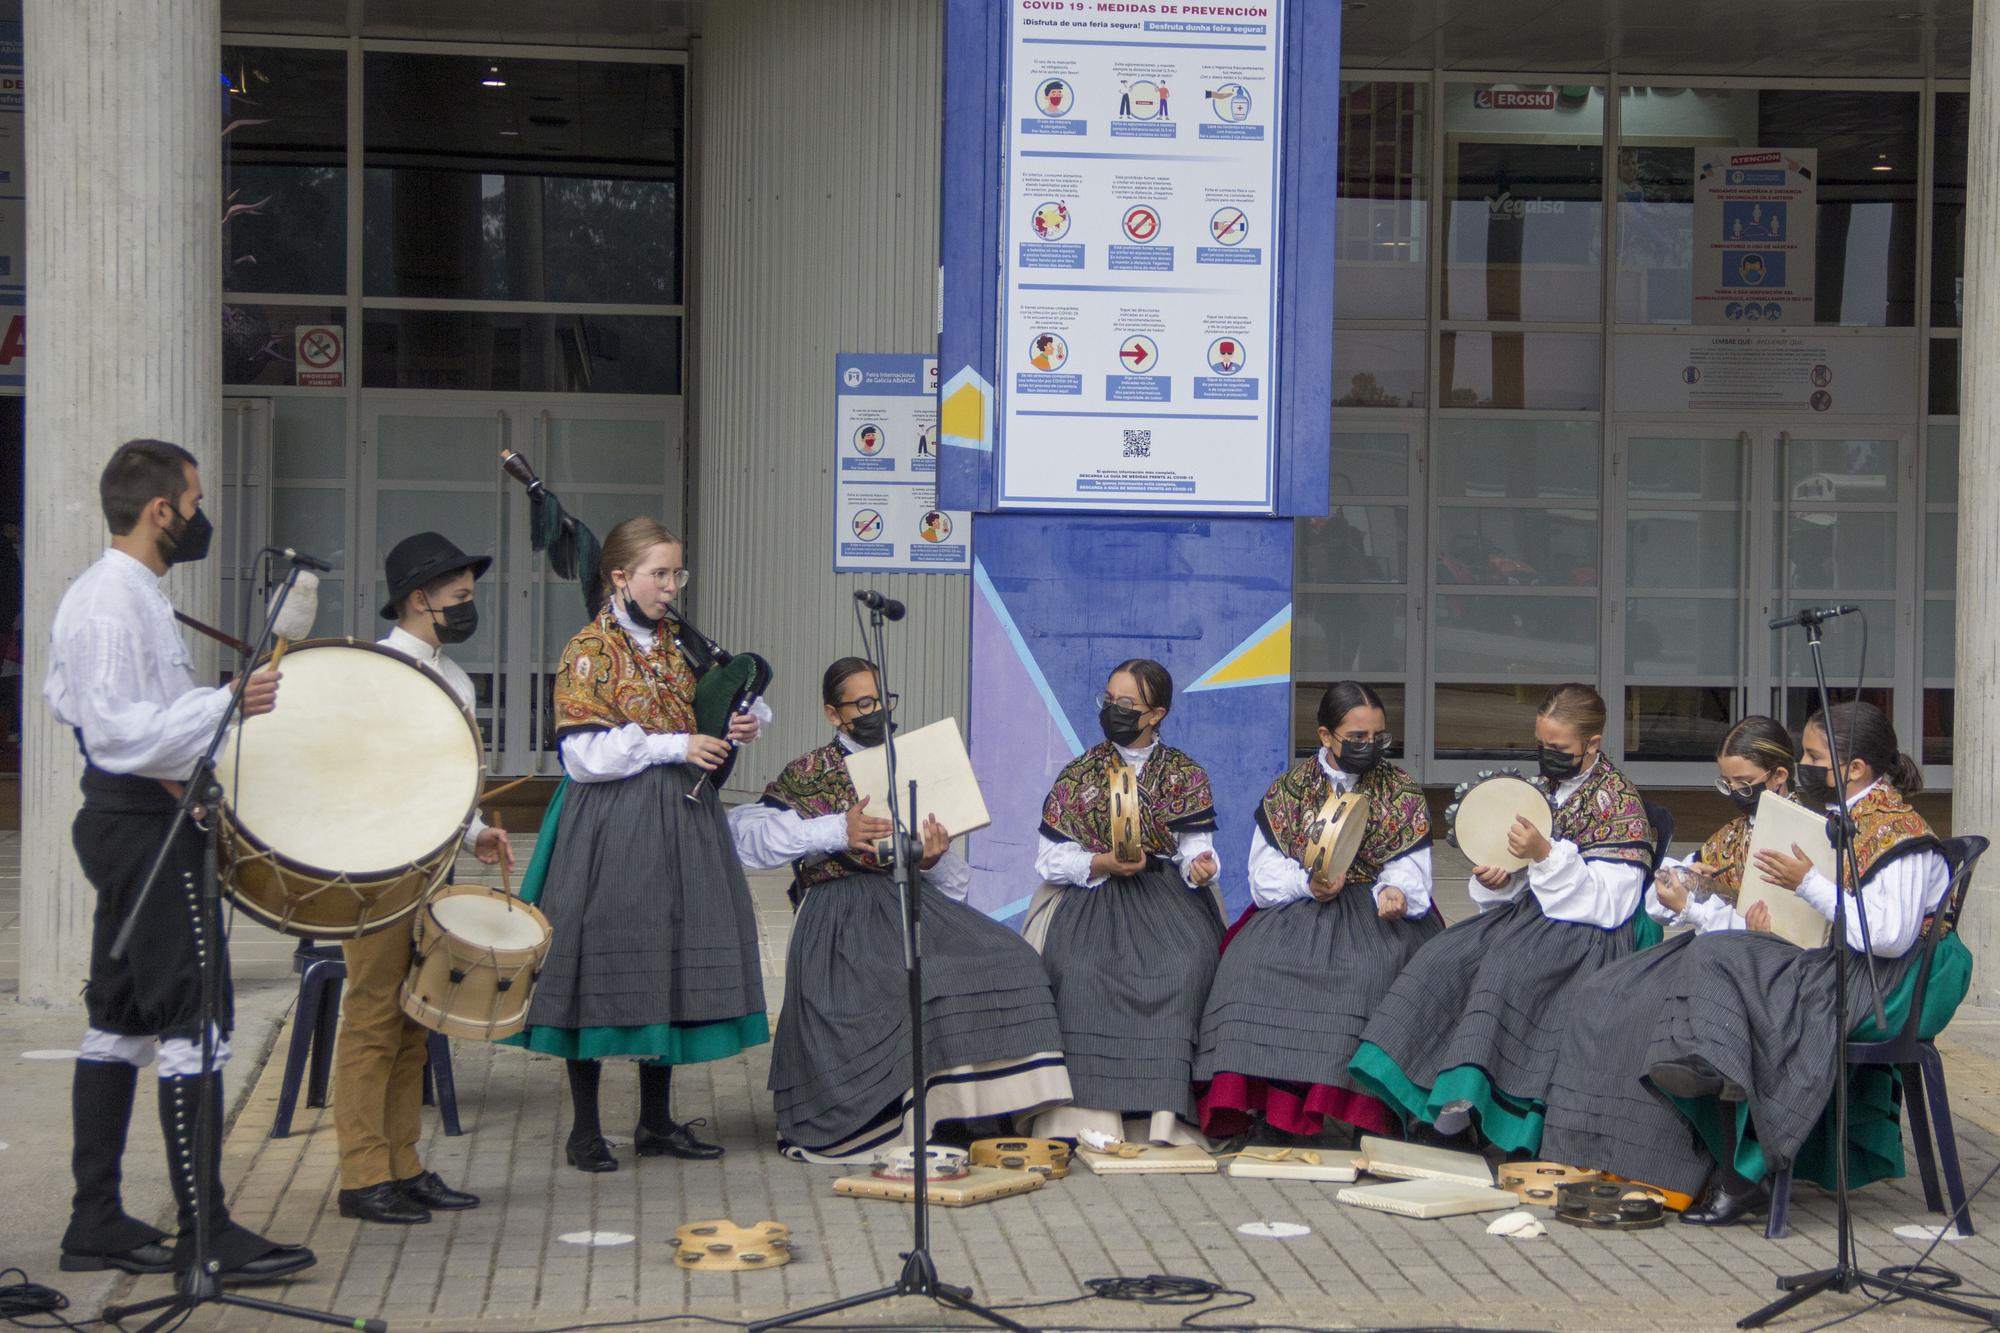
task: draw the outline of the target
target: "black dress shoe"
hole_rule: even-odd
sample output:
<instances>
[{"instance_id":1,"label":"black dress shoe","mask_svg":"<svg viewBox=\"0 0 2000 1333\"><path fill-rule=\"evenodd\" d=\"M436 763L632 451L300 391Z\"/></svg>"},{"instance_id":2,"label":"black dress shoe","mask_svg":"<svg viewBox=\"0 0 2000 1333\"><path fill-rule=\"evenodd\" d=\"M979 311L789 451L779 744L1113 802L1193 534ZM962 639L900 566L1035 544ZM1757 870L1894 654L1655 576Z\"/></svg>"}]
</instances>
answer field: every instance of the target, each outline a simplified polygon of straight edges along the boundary
<instances>
[{"instance_id":1,"label":"black dress shoe","mask_svg":"<svg viewBox=\"0 0 2000 1333\"><path fill-rule=\"evenodd\" d=\"M478 1207L481 1198L470 1193L456 1190L446 1185L435 1171L425 1171L416 1176L395 1183L403 1194L418 1205L434 1210L463 1210Z\"/></svg>"},{"instance_id":2,"label":"black dress shoe","mask_svg":"<svg viewBox=\"0 0 2000 1333\"><path fill-rule=\"evenodd\" d=\"M634 1130L634 1151L639 1156L671 1156L691 1160L711 1160L721 1157L725 1151L722 1146L701 1141L692 1132L693 1127L706 1124L705 1118L674 1125L664 1133L655 1133L642 1124Z\"/></svg>"},{"instance_id":3,"label":"black dress shoe","mask_svg":"<svg viewBox=\"0 0 2000 1333\"><path fill-rule=\"evenodd\" d=\"M599 1135L583 1141L570 1140L565 1148L570 1166L587 1173L605 1173L617 1170L619 1165L606 1140Z\"/></svg>"},{"instance_id":4,"label":"black dress shoe","mask_svg":"<svg viewBox=\"0 0 2000 1333\"><path fill-rule=\"evenodd\" d=\"M406 1195L397 1182L387 1181L362 1189L343 1189L338 1192L339 1216L375 1223L395 1225L410 1225L430 1222L432 1216L425 1207Z\"/></svg>"},{"instance_id":5,"label":"black dress shoe","mask_svg":"<svg viewBox=\"0 0 2000 1333\"><path fill-rule=\"evenodd\" d=\"M1705 1196L1696 1206L1682 1213L1681 1220L1684 1224L1700 1226L1728 1226L1767 1212L1770 1204L1769 1184L1719 1176Z\"/></svg>"},{"instance_id":6,"label":"black dress shoe","mask_svg":"<svg viewBox=\"0 0 2000 1333\"><path fill-rule=\"evenodd\" d=\"M1652 1065L1648 1071L1648 1076L1657 1088L1670 1096L1689 1100L1722 1095L1727 1084L1720 1072L1709 1062L1699 1057L1688 1057L1681 1060L1663 1062Z\"/></svg>"},{"instance_id":7,"label":"black dress shoe","mask_svg":"<svg viewBox=\"0 0 2000 1333\"><path fill-rule=\"evenodd\" d=\"M174 1269L173 1251L169 1246L151 1241L120 1253L100 1255L62 1253L59 1262L59 1269L70 1272L88 1272L114 1270L143 1275L168 1273Z\"/></svg>"},{"instance_id":8,"label":"black dress shoe","mask_svg":"<svg viewBox=\"0 0 2000 1333\"><path fill-rule=\"evenodd\" d=\"M258 1257L243 1263L223 1268L219 1275L221 1282L233 1285L244 1285L270 1281L287 1276L313 1266L317 1261L314 1252L302 1245L274 1245Z\"/></svg>"}]
</instances>

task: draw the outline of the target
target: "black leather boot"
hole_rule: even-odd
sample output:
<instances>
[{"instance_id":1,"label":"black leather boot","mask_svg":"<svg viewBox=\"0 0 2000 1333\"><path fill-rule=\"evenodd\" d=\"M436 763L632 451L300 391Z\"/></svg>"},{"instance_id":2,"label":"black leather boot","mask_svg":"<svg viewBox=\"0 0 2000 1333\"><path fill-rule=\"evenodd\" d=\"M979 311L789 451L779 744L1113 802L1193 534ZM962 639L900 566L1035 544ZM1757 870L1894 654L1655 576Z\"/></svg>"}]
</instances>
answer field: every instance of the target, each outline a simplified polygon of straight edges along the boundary
<instances>
[{"instance_id":1,"label":"black leather boot","mask_svg":"<svg viewBox=\"0 0 2000 1333\"><path fill-rule=\"evenodd\" d=\"M316 1257L307 1247L275 1243L232 1221L224 1204L219 1165L222 1118L221 1074L167 1077L159 1079L159 1114L167 1152L169 1175L179 1211L179 1234L173 1258L177 1269L193 1266L197 1223L202 1206L209 1208L209 1256L224 1283L253 1283L287 1276L314 1265ZM209 1148L203 1152L197 1130L202 1114L209 1119Z\"/></svg>"},{"instance_id":2,"label":"black leather boot","mask_svg":"<svg viewBox=\"0 0 2000 1333\"><path fill-rule=\"evenodd\" d=\"M79 1272L115 1269L137 1275L172 1272L174 1258L162 1232L127 1215L122 1206L122 1164L139 1070L126 1062L77 1061L72 1088L73 1151L72 1168L76 1186L70 1223L62 1241L61 1270Z\"/></svg>"}]
</instances>

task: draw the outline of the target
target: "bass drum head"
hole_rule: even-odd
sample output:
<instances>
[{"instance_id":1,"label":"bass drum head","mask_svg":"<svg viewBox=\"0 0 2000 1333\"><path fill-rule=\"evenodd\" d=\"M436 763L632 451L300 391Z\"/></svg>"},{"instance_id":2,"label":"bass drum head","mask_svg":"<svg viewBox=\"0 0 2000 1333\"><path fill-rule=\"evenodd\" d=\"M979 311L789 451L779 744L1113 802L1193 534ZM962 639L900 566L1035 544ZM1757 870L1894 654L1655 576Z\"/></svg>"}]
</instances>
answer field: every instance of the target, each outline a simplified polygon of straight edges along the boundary
<instances>
[{"instance_id":1,"label":"bass drum head","mask_svg":"<svg viewBox=\"0 0 2000 1333\"><path fill-rule=\"evenodd\" d=\"M1510 871L1524 869L1530 862L1508 851L1507 835L1517 816L1525 816L1546 837L1552 833L1552 813L1548 799L1540 789L1521 777L1501 775L1479 781L1459 800L1452 828L1453 841L1474 866L1488 866Z\"/></svg>"},{"instance_id":2,"label":"bass drum head","mask_svg":"<svg viewBox=\"0 0 2000 1333\"><path fill-rule=\"evenodd\" d=\"M466 826L479 790L482 766L478 734L465 711L441 680L386 648L343 640L297 644L283 657L278 703L273 712L245 720L225 743L216 764L230 815L243 833L284 860L315 870L358 878L384 877L425 859L453 842Z\"/></svg>"}]
</instances>

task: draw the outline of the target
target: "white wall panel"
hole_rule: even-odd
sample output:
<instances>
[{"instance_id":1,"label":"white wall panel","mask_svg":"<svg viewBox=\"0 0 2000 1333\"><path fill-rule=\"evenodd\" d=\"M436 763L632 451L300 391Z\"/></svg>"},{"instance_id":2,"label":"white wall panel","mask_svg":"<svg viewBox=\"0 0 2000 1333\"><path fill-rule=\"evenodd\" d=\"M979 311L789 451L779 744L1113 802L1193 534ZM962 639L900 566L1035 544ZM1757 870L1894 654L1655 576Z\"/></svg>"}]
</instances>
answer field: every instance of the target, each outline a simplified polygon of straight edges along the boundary
<instances>
[{"instance_id":1,"label":"white wall panel","mask_svg":"<svg viewBox=\"0 0 2000 1333\"><path fill-rule=\"evenodd\" d=\"M889 666L906 726L964 711L970 582L968 575L839 576L830 572L833 370L836 352L919 352L935 348L941 13L937 0L730 0L709 5L695 62L694 339L690 352L693 417L693 561L699 594L690 613L729 648L760 650L777 667L776 726L739 764L731 788L757 790L784 762L827 737L818 702L818 675L832 658L858 650L851 592L875 586L909 604L909 619L894 627Z\"/></svg>"}]
</instances>

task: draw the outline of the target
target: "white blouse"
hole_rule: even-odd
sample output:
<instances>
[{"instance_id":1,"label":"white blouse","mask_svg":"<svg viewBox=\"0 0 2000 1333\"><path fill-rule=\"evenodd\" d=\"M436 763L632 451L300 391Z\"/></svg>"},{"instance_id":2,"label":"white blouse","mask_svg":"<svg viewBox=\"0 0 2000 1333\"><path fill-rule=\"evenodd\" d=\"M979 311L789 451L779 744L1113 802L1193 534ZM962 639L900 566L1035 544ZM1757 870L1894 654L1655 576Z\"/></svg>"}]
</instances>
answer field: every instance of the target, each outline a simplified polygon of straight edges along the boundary
<instances>
[{"instance_id":1,"label":"white blouse","mask_svg":"<svg viewBox=\"0 0 2000 1333\"><path fill-rule=\"evenodd\" d=\"M1857 915L1857 895L1839 893L1834 883L1816 869L1809 871L1795 892L1831 923L1837 900L1844 900L1848 946L1858 952L1864 948L1861 921L1865 918L1874 955L1896 959L1907 953L1920 937L1924 917L1936 909L1949 889L1950 875L1947 863L1937 851L1929 849L1900 856L1877 872L1858 896L1861 913ZM1847 801L1850 808L1884 779L1880 779Z\"/></svg>"},{"instance_id":2,"label":"white blouse","mask_svg":"<svg viewBox=\"0 0 2000 1333\"><path fill-rule=\"evenodd\" d=\"M172 780L187 780L231 701L227 688L197 688L192 672L193 662L160 577L135 558L112 547L67 588L51 625L49 667L42 694L58 721L81 732L90 763L104 772Z\"/></svg>"},{"instance_id":3,"label":"white blouse","mask_svg":"<svg viewBox=\"0 0 2000 1333\"><path fill-rule=\"evenodd\" d=\"M727 817L735 848L746 870L774 870L798 860L820 861L848 850L846 813L839 812L808 819L795 812L756 802L731 808ZM947 849L934 866L921 871L927 883L955 900L964 902L970 887L970 867L955 849ZM852 755L862 748L844 733L835 734L844 751Z\"/></svg>"},{"instance_id":4,"label":"white blouse","mask_svg":"<svg viewBox=\"0 0 2000 1333\"><path fill-rule=\"evenodd\" d=\"M1044 833L1039 836L1035 870L1045 882L1079 887L1094 888L1101 886L1109 876L1091 874L1090 866L1094 853L1073 840L1053 840ZM1185 883L1194 888L1189 876L1189 867L1200 856L1214 849L1213 833L1209 831L1177 833L1173 859ZM1114 743L1114 748L1133 769L1136 777L1143 773L1144 766L1160 744L1156 742L1143 748L1130 748ZM1206 888L1219 885L1221 877L1219 872Z\"/></svg>"},{"instance_id":5,"label":"white blouse","mask_svg":"<svg viewBox=\"0 0 2000 1333\"><path fill-rule=\"evenodd\" d=\"M1309 871L1299 861L1278 851L1264 835L1261 825L1253 827L1248 869L1252 900L1259 909L1270 909L1311 896ZM1429 843L1393 859L1381 871L1371 891L1378 905L1384 890L1393 887L1403 892L1406 919L1416 919L1431 911L1433 872ZM1324 747L1318 754L1319 767L1328 776L1336 792L1343 793L1353 789L1359 779L1331 762Z\"/></svg>"}]
</instances>

